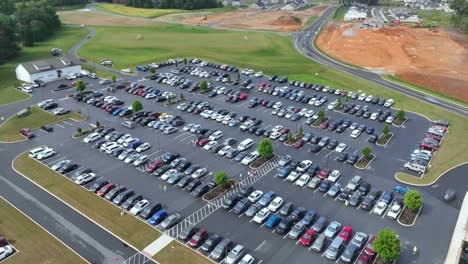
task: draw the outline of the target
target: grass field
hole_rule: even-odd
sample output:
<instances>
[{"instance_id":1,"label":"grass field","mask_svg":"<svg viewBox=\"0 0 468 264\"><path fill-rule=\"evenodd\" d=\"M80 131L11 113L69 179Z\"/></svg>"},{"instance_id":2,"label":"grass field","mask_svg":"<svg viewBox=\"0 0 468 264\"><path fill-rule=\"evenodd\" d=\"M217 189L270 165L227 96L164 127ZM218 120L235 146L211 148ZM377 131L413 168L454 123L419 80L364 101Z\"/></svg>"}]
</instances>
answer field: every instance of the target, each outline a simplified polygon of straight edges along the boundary
<instances>
[{"instance_id":1,"label":"grass field","mask_svg":"<svg viewBox=\"0 0 468 264\"><path fill-rule=\"evenodd\" d=\"M43 264L60 264L64 263L71 264L86 263L85 261L32 221L23 214L8 203L0 196L0 210L1 214L0 229L2 235L5 235L10 242L19 252L5 260L1 262L5 264L30 263Z\"/></svg>"},{"instance_id":2,"label":"grass field","mask_svg":"<svg viewBox=\"0 0 468 264\"><path fill-rule=\"evenodd\" d=\"M418 15L426 24L441 25L451 25L450 22L450 14L442 10L420 10L418 11Z\"/></svg>"},{"instance_id":3,"label":"grass field","mask_svg":"<svg viewBox=\"0 0 468 264\"><path fill-rule=\"evenodd\" d=\"M44 110L37 107L31 107L31 114L25 117L20 118L15 115L3 123L0 127L0 142L11 142L20 141L26 139L17 131L22 128L36 129L41 127L41 126L69 119L73 119L77 121L82 121L86 119L82 116L74 112L64 115L59 116L55 116Z\"/></svg>"},{"instance_id":4,"label":"grass field","mask_svg":"<svg viewBox=\"0 0 468 264\"><path fill-rule=\"evenodd\" d=\"M318 19L318 16L310 16L308 20L306 22L300 29L300 30L304 30L305 29L312 24Z\"/></svg>"},{"instance_id":5,"label":"grass field","mask_svg":"<svg viewBox=\"0 0 468 264\"><path fill-rule=\"evenodd\" d=\"M25 100L31 96L27 94L16 90L16 88L21 82L16 79L15 68L19 63L29 61L42 59L51 57L50 53L50 49L54 47L60 48L65 51L69 50L74 45L84 38L88 33L88 31L79 28L66 26L62 26L62 28L46 41L38 43L33 47L23 47L19 55L15 58L1 65L0 66L0 80L2 80L0 84L0 105L12 103L18 101Z\"/></svg>"},{"instance_id":6,"label":"grass field","mask_svg":"<svg viewBox=\"0 0 468 264\"><path fill-rule=\"evenodd\" d=\"M342 6L338 8L332 18L333 21L338 22L339 22L343 21L345 15L348 9L348 7L344 6Z\"/></svg>"},{"instance_id":7,"label":"grass field","mask_svg":"<svg viewBox=\"0 0 468 264\"><path fill-rule=\"evenodd\" d=\"M204 257L200 254L181 244L177 242L173 241L162 250L155 255L153 259L162 264L182 263L199 264L212 264L213 262Z\"/></svg>"},{"instance_id":8,"label":"grass field","mask_svg":"<svg viewBox=\"0 0 468 264\"><path fill-rule=\"evenodd\" d=\"M239 31L223 31L197 27L186 27L178 25L168 25L161 27L96 27L97 35L79 51L79 55L88 59L94 57L108 57L114 60L118 68L127 68L142 64L164 60L176 57L196 57L220 63L232 64L241 68L245 67L261 70L267 74L288 75L290 79L328 85L340 89L355 91L360 90L380 97L393 98L396 102L395 107L423 114L431 119L446 119L452 123L451 133L444 140L443 145L433 162L433 167L422 179L408 178L415 182L430 182L447 169L468 159L465 151L468 147L468 141L461 141L468 128L468 119L417 100L389 89L385 89L373 83L321 65L307 59L295 51L290 37L272 33L247 32ZM135 40L138 33L143 37L139 40Z\"/></svg>"},{"instance_id":9,"label":"grass field","mask_svg":"<svg viewBox=\"0 0 468 264\"><path fill-rule=\"evenodd\" d=\"M147 18L153 18L168 14L187 12L187 10L175 9L151 9L139 8L131 7L120 4L100 4L96 6L97 10L114 14L129 16Z\"/></svg>"}]
</instances>

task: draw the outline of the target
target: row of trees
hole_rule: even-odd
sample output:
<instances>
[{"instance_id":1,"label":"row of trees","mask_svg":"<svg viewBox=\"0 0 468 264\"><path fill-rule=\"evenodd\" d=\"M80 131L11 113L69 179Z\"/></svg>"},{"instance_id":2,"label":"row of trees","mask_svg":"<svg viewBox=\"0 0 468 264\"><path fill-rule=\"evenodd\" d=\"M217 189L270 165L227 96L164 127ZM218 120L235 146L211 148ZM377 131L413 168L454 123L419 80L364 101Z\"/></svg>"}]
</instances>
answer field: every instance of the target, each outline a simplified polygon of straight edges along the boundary
<instances>
[{"instance_id":1,"label":"row of trees","mask_svg":"<svg viewBox=\"0 0 468 264\"><path fill-rule=\"evenodd\" d=\"M221 7L223 5L216 0L124 0L125 5L130 6L141 8L148 8L171 9L180 9L189 10L200 9Z\"/></svg>"},{"instance_id":2,"label":"row of trees","mask_svg":"<svg viewBox=\"0 0 468 264\"><path fill-rule=\"evenodd\" d=\"M452 17L452 22L456 28L457 28L466 32L468 32L468 1L464 0L452 0L449 7L455 11L455 13Z\"/></svg>"},{"instance_id":3,"label":"row of trees","mask_svg":"<svg viewBox=\"0 0 468 264\"><path fill-rule=\"evenodd\" d=\"M46 39L62 26L59 18L56 13L55 9L45 1L18 2L14 0L0 0L0 63L17 55L20 50L19 44L21 43L25 46L34 46L34 42L42 41Z\"/></svg>"}]
</instances>

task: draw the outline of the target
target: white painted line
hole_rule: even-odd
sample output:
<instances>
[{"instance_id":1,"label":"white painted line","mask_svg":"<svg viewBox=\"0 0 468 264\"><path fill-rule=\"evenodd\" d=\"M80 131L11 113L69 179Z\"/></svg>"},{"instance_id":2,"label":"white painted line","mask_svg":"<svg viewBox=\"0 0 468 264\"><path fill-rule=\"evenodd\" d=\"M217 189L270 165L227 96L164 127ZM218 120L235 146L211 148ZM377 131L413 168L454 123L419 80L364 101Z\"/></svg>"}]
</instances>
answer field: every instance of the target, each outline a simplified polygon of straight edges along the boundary
<instances>
[{"instance_id":1,"label":"white painted line","mask_svg":"<svg viewBox=\"0 0 468 264\"><path fill-rule=\"evenodd\" d=\"M184 132L174 137L174 139L178 139L179 137L184 136L191 133L188 132Z\"/></svg>"},{"instance_id":2,"label":"white painted line","mask_svg":"<svg viewBox=\"0 0 468 264\"><path fill-rule=\"evenodd\" d=\"M74 125L64 120L62 122L71 126Z\"/></svg>"},{"instance_id":3,"label":"white painted line","mask_svg":"<svg viewBox=\"0 0 468 264\"><path fill-rule=\"evenodd\" d=\"M161 152L163 150L161 149L157 151L152 153L153 154L148 155L148 157L150 157L156 154Z\"/></svg>"},{"instance_id":4,"label":"white painted line","mask_svg":"<svg viewBox=\"0 0 468 264\"><path fill-rule=\"evenodd\" d=\"M69 97L65 97L65 98L58 99L58 101L61 101L69 99Z\"/></svg>"},{"instance_id":5,"label":"white painted line","mask_svg":"<svg viewBox=\"0 0 468 264\"><path fill-rule=\"evenodd\" d=\"M62 128L66 128L64 126L60 125L57 123L54 124Z\"/></svg>"},{"instance_id":6,"label":"white painted line","mask_svg":"<svg viewBox=\"0 0 468 264\"><path fill-rule=\"evenodd\" d=\"M43 164L49 165L53 163L57 162L66 158L67 157L62 157L62 158L51 161L46 163L47 162L43 162ZM57 154L57 155L54 156L57 157L61 154Z\"/></svg>"}]
</instances>

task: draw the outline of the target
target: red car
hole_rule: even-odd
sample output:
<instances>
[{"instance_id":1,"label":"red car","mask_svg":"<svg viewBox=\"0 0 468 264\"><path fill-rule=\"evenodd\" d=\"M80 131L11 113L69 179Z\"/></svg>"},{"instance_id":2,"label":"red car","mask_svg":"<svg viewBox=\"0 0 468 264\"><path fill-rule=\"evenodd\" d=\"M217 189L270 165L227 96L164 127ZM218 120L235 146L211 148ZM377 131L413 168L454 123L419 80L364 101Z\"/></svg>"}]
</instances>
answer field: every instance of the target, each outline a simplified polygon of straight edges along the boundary
<instances>
[{"instance_id":1,"label":"red car","mask_svg":"<svg viewBox=\"0 0 468 264\"><path fill-rule=\"evenodd\" d=\"M328 178L329 175L331 171L331 169L325 168L323 169L319 172L318 177L322 179Z\"/></svg>"},{"instance_id":2,"label":"red car","mask_svg":"<svg viewBox=\"0 0 468 264\"><path fill-rule=\"evenodd\" d=\"M194 248L196 248L200 246L206 239L208 234L206 229L200 229L197 233L193 235L191 239L189 241L189 245Z\"/></svg>"},{"instance_id":3,"label":"red car","mask_svg":"<svg viewBox=\"0 0 468 264\"><path fill-rule=\"evenodd\" d=\"M299 149L300 148L304 146L305 142L305 141L301 139L301 140L296 141L293 145L294 147Z\"/></svg>"},{"instance_id":4,"label":"red car","mask_svg":"<svg viewBox=\"0 0 468 264\"><path fill-rule=\"evenodd\" d=\"M127 92L131 89L133 88L129 86L126 86L124 89L125 92Z\"/></svg>"},{"instance_id":5,"label":"red car","mask_svg":"<svg viewBox=\"0 0 468 264\"><path fill-rule=\"evenodd\" d=\"M428 138L433 139L439 142L441 141L441 138L437 136L431 134L427 134L426 133L425 138Z\"/></svg>"},{"instance_id":6,"label":"red car","mask_svg":"<svg viewBox=\"0 0 468 264\"><path fill-rule=\"evenodd\" d=\"M422 149L433 151L436 151L438 148L435 146L423 143L421 143L420 146L421 150Z\"/></svg>"},{"instance_id":7,"label":"red car","mask_svg":"<svg viewBox=\"0 0 468 264\"><path fill-rule=\"evenodd\" d=\"M151 162L150 162L147 168L147 172L150 173L154 172L157 169L163 166L164 164L165 163L160 160L155 160Z\"/></svg>"},{"instance_id":8,"label":"red car","mask_svg":"<svg viewBox=\"0 0 468 264\"><path fill-rule=\"evenodd\" d=\"M280 133L280 134L284 135L282 134L286 134L290 132L290 129L288 128L284 128L279 131Z\"/></svg>"},{"instance_id":9,"label":"red car","mask_svg":"<svg viewBox=\"0 0 468 264\"><path fill-rule=\"evenodd\" d=\"M31 138L35 136L36 135L27 128L21 128L23 129L19 129L20 134L21 134L26 137L29 138Z\"/></svg>"},{"instance_id":10,"label":"red car","mask_svg":"<svg viewBox=\"0 0 468 264\"><path fill-rule=\"evenodd\" d=\"M362 254L358 259L356 263L357 264L369 264L371 260L370 261L370 257L364 254Z\"/></svg>"},{"instance_id":11,"label":"red car","mask_svg":"<svg viewBox=\"0 0 468 264\"><path fill-rule=\"evenodd\" d=\"M199 146L203 146L207 144L209 141L210 143L210 140L206 138L203 138L201 139L197 142L198 147Z\"/></svg>"},{"instance_id":12,"label":"red car","mask_svg":"<svg viewBox=\"0 0 468 264\"><path fill-rule=\"evenodd\" d=\"M345 226L342 230L339 235L339 237L343 238L346 241L348 241L352 234L352 227L350 226Z\"/></svg>"},{"instance_id":13,"label":"red car","mask_svg":"<svg viewBox=\"0 0 468 264\"><path fill-rule=\"evenodd\" d=\"M144 88L146 86L141 84L140 84L136 87L140 88Z\"/></svg>"},{"instance_id":14,"label":"red car","mask_svg":"<svg viewBox=\"0 0 468 264\"><path fill-rule=\"evenodd\" d=\"M246 94L242 94L239 96L239 100L244 100L248 98L248 95Z\"/></svg>"},{"instance_id":15,"label":"red car","mask_svg":"<svg viewBox=\"0 0 468 264\"><path fill-rule=\"evenodd\" d=\"M107 184L100 189L97 193L98 196L104 197L108 192L116 187L116 185L112 183L109 183Z\"/></svg>"},{"instance_id":16,"label":"red car","mask_svg":"<svg viewBox=\"0 0 468 264\"><path fill-rule=\"evenodd\" d=\"M377 236L373 236L369 241L364 249L364 253L368 255L369 256L373 256L375 254L374 251L374 244L376 237Z\"/></svg>"},{"instance_id":17,"label":"red car","mask_svg":"<svg viewBox=\"0 0 468 264\"><path fill-rule=\"evenodd\" d=\"M312 229L308 229L300 239L300 243L304 246L310 246L312 243L315 231L311 228Z\"/></svg>"},{"instance_id":18,"label":"red car","mask_svg":"<svg viewBox=\"0 0 468 264\"><path fill-rule=\"evenodd\" d=\"M228 96L227 98L226 96L225 102L229 102L234 98L232 96Z\"/></svg>"},{"instance_id":19,"label":"red car","mask_svg":"<svg viewBox=\"0 0 468 264\"><path fill-rule=\"evenodd\" d=\"M324 122L320 124L320 128L324 129L328 128L329 124L329 122L327 121L325 122Z\"/></svg>"}]
</instances>

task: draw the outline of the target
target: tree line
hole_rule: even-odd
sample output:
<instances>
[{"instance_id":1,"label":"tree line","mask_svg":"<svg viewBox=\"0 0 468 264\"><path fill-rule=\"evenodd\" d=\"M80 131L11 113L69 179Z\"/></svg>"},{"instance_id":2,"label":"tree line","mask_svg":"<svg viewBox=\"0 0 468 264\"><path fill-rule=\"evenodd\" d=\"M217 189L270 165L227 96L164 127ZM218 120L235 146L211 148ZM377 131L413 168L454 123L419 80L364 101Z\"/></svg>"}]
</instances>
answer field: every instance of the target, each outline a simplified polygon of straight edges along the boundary
<instances>
[{"instance_id":1,"label":"tree line","mask_svg":"<svg viewBox=\"0 0 468 264\"><path fill-rule=\"evenodd\" d=\"M189 10L210 8L214 8L222 6L222 4L216 0L125 0L124 3L127 6L142 8L147 8L170 9L180 9Z\"/></svg>"},{"instance_id":2,"label":"tree line","mask_svg":"<svg viewBox=\"0 0 468 264\"><path fill-rule=\"evenodd\" d=\"M453 0L450 4L450 8L454 10L456 12L455 13L452 17L452 22L453 24L456 28L468 33L468 1L466 0Z\"/></svg>"},{"instance_id":3,"label":"tree line","mask_svg":"<svg viewBox=\"0 0 468 264\"><path fill-rule=\"evenodd\" d=\"M0 0L0 63L19 54L21 44L27 47L33 46L37 42L45 40L61 27L61 23L55 9L46 1L30 1Z\"/></svg>"}]
</instances>

